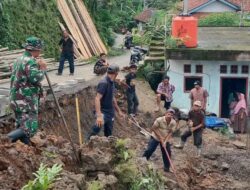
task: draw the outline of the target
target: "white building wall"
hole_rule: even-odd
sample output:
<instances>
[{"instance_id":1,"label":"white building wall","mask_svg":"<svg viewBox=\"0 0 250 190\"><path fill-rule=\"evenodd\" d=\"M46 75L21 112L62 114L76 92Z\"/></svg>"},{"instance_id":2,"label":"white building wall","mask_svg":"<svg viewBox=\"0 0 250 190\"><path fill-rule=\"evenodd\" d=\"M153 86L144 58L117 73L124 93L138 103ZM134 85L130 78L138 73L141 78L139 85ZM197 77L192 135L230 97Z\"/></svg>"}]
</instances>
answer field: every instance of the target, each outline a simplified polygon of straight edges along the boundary
<instances>
[{"instance_id":1,"label":"white building wall","mask_svg":"<svg viewBox=\"0 0 250 190\"><path fill-rule=\"evenodd\" d=\"M184 76L201 76L203 81L203 87L206 88L209 93L208 101L207 110L208 111L215 113L220 116L220 85L221 77L249 77L249 74L241 74L241 65L250 65L250 63L248 62L213 61L202 61L180 60L170 60L170 69L167 74L170 78L170 82L175 85L176 89L174 96L174 100L172 105L176 107L186 109L190 109L190 105L189 92L184 92ZM195 65L203 65L203 74L195 74ZM220 74L220 65L228 65L228 74ZM230 74L230 65L238 65L238 74ZM184 64L191 64L191 73L184 73ZM249 95L249 87L247 93ZM249 79L248 81L248 87L249 85Z\"/></svg>"},{"instance_id":2,"label":"white building wall","mask_svg":"<svg viewBox=\"0 0 250 190\"><path fill-rule=\"evenodd\" d=\"M216 1L213 3L212 3L205 7L199 10L198 12L209 12L207 13L216 12L234 12L236 11L232 8L220 2Z\"/></svg>"}]
</instances>

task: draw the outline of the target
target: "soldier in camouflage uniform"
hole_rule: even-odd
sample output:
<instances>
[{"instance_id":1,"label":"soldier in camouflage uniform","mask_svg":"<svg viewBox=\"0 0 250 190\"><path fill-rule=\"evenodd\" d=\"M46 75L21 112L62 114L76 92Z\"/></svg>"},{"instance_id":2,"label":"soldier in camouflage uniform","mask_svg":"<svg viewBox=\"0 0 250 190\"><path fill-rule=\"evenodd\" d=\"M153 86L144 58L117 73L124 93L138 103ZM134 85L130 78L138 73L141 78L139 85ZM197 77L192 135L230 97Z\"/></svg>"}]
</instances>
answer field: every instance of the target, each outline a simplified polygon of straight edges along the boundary
<instances>
[{"instance_id":1,"label":"soldier in camouflage uniform","mask_svg":"<svg viewBox=\"0 0 250 190\"><path fill-rule=\"evenodd\" d=\"M10 108L14 111L16 119L16 125L17 129L8 134L9 138L14 142L20 140L28 145L29 142L29 138L35 134L38 128L38 113L39 99L42 94L42 88L40 83L44 78L46 67L46 63L42 59L38 60L42 47L42 41L35 37L29 37L24 45L25 51L22 56L19 57L14 64L12 73L11 78L10 103Z\"/></svg>"}]
</instances>

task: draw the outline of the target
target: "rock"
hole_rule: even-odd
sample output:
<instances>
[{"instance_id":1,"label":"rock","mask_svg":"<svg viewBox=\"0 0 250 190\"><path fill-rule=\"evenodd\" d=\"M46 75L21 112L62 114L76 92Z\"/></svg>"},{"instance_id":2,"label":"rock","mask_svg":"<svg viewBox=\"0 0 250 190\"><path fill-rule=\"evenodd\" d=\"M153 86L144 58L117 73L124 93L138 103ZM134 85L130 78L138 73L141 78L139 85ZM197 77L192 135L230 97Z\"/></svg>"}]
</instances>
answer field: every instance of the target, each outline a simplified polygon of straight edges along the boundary
<instances>
[{"instance_id":1,"label":"rock","mask_svg":"<svg viewBox=\"0 0 250 190\"><path fill-rule=\"evenodd\" d=\"M205 159L206 158L212 160L217 160L220 156L221 155L217 153L211 154L212 153L208 154L205 154L203 155Z\"/></svg>"},{"instance_id":2,"label":"rock","mask_svg":"<svg viewBox=\"0 0 250 190\"><path fill-rule=\"evenodd\" d=\"M246 149L246 144L240 141L234 141L233 144L235 146L239 149Z\"/></svg>"},{"instance_id":3,"label":"rock","mask_svg":"<svg viewBox=\"0 0 250 190\"><path fill-rule=\"evenodd\" d=\"M13 156L14 156L18 155L18 151L17 153L16 149L12 148L8 150L8 153Z\"/></svg>"},{"instance_id":4,"label":"rock","mask_svg":"<svg viewBox=\"0 0 250 190\"><path fill-rule=\"evenodd\" d=\"M84 171L88 172L93 171L97 171L110 172L112 167L112 159L113 157L111 152L103 152L99 149L96 149L90 152L85 152L84 149L81 153L81 157L82 163L84 163L83 167Z\"/></svg>"},{"instance_id":5,"label":"rock","mask_svg":"<svg viewBox=\"0 0 250 190\"><path fill-rule=\"evenodd\" d=\"M98 176L98 181L100 181L103 186L107 188L104 189L109 188L114 189L116 184L118 181L118 179L113 175L106 175L102 173L99 173Z\"/></svg>"},{"instance_id":6,"label":"rock","mask_svg":"<svg viewBox=\"0 0 250 190\"><path fill-rule=\"evenodd\" d=\"M44 134L40 132L38 132L35 136L30 139L33 144L37 147L45 147L47 144L47 140L45 134Z\"/></svg>"},{"instance_id":7,"label":"rock","mask_svg":"<svg viewBox=\"0 0 250 190\"><path fill-rule=\"evenodd\" d=\"M118 138L112 137L114 136L111 136L107 138L108 137L92 136L90 139L90 140L88 144L89 147L92 148L101 148L99 149L106 148L113 148L117 139Z\"/></svg>"},{"instance_id":8,"label":"rock","mask_svg":"<svg viewBox=\"0 0 250 190\"><path fill-rule=\"evenodd\" d=\"M74 174L70 172L64 170L60 177L61 179L55 182L52 189L55 190L86 190L87 186L85 179L85 176L82 174Z\"/></svg>"},{"instance_id":9,"label":"rock","mask_svg":"<svg viewBox=\"0 0 250 190\"><path fill-rule=\"evenodd\" d=\"M230 168L229 164L228 164L224 162L223 162L221 166L222 170L224 171L229 169Z\"/></svg>"},{"instance_id":10,"label":"rock","mask_svg":"<svg viewBox=\"0 0 250 190\"><path fill-rule=\"evenodd\" d=\"M108 173L111 171L113 164L113 158L115 143L115 139L113 138L109 138L96 136L92 136L89 143L85 148L85 146L80 148L82 164L83 163L84 163L83 168L85 172L95 173L99 171L106 172L104 173Z\"/></svg>"}]
</instances>

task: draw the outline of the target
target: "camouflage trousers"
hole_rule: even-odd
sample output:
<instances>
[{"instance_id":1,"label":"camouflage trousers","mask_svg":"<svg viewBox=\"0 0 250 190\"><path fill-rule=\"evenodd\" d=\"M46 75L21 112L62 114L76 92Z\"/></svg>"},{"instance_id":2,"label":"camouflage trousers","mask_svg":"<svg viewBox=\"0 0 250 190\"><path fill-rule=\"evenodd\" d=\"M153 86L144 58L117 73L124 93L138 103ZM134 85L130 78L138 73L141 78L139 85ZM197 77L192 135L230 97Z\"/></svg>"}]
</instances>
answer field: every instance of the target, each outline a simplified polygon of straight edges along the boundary
<instances>
[{"instance_id":1,"label":"camouflage trousers","mask_svg":"<svg viewBox=\"0 0 250 190\"><path fill-rule=\"evenodd\" d=\"M16 128L20 128L24 129L25 133L30 137L34 135L37 132L38 128L38 106L39 102L37 98L34 98L29 101L11 101L10 104L10 108L14 111L16 120L15 122Z\"/></svg>"},{"instance_id":2,"label":"camouflage trousers","mask_svg":"<svg viewBox=\"0 0 250 190\"><path fill-rule=\"evenodd\" d=\"M16 120L15 124L17 128L23 128L26 134L30 137L34 135L37 132L38 128L38 111L36 112L33 111L29 112L21 112L15 111L15 114Z\"/></svg>"}]
</instances>

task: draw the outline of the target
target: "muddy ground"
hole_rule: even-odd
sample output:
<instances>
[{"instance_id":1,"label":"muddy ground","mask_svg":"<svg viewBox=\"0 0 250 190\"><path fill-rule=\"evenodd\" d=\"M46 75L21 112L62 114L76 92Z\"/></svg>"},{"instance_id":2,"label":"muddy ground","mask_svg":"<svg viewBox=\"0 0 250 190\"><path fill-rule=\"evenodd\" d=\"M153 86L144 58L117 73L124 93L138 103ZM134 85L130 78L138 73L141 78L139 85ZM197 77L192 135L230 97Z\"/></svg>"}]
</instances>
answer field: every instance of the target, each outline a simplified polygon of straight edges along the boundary
<instances>
[{"instance_id":1,"label":"muddy ground","mask_svg":"<svg viewBox=\"0 0 250 190\"><path fill-rule=\"evenodd\" d=\"M178 182L186 189L194 190L207 189L234 189L245 190L250 189L250 156L246 151L246 135L237 135L236 139L232 140L214 131L206 129L204 132L204 146L203 155L198 159L195 155L195 149L192 144L191 138L183 150L178 150L172 147L172 159L177 172ZM48 101L41 107L40 121L41 131L33 140L32 146L29 147L19 142L11 145L1 134L0 154L0 190L14 189L20 189L28 180L33 178L32 172L36 171L41 162L51 165L54 163L62 163L65 167L65 172L72 172L73 178L79 179L78 186L70 184L69 177L63 180L68 182L60 185L66 189L79 189L80 178L84 178L79 167L75 167L75 160L68 139L69 139L55 108L55 104L48 97ZM137 81L137 91L139 96L140 104L139 116L137 118L142 127L147 128L151 126L155 118L163 114L161 113L154 113L155 97L148 84L142 81ZM137 157L141 157L147 145L148 139L139 132L138 128L134 126L126 119L116 118L114 126L114 136L121 138L131 138L130 148L135 150ZM90 131L95 120L93 111L94 107L93 97L95 96L95 87L90 86L78 93L80 107L81 123L84 140ZM62 95L59 101L68 124L71 136L75 144L79 144L78 138L74 95ZM177 180L173 173L164 173L161 157L161 151L157 149L150 162L168 178L176 182ZM126 99L123 93L123 90L119 90L117 96L119 104L126 113ZM11 119L0 130L2 134L5 134L12 128L8 125L13 121ZM179 140L178 135L173 138L172 144L177 144ZM185 130L185 122L181 122L181 131ZM73 176L76 174L80 176ZM238 146L239 142L241 146Z\"/></svg>"}]
</instances>

